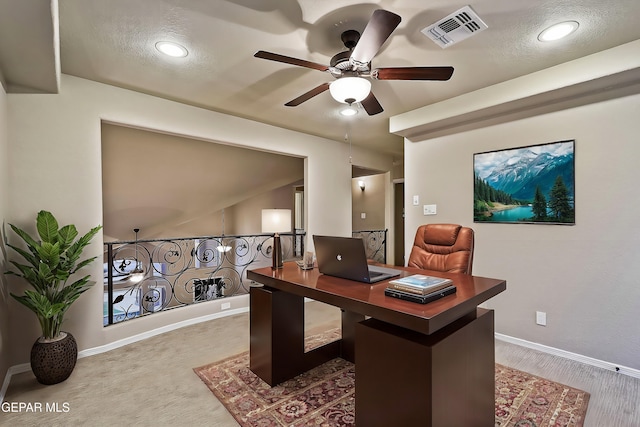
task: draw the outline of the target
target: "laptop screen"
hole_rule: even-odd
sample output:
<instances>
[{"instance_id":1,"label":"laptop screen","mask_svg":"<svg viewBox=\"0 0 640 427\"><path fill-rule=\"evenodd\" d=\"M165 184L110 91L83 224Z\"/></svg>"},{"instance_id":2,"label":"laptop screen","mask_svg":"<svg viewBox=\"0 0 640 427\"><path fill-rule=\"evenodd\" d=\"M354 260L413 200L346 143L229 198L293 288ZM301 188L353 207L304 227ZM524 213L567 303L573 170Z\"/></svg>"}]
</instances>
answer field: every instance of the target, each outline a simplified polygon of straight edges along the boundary
<instances>
[{"instance_id":1,"label":"laptop screen","mask_svg":"<svg viewBox=\"0 0 640 427\"><path fill-rule=\"evenodd\" d=\"M313 235L313 237L319 271L324 274L367 283L371 283L384 280L392 277L400 275L401 271L382 267L369 266L367 261L364 242L361 238L328 236ZM371 270L375 271L375 277L372 276Z\"/></svg>"}]
</instances>

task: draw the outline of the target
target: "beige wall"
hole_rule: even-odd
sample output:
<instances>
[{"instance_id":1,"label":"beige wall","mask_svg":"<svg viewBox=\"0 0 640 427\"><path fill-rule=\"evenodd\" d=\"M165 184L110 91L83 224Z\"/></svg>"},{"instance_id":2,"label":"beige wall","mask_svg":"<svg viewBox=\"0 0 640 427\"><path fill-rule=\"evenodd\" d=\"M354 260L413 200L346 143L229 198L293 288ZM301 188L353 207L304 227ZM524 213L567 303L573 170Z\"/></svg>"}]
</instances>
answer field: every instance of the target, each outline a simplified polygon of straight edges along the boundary
<instances>
[{"instance_id":1,"label":"beige wall","mask_svg":"<svg viewBox=\"0 0 640 427\"><path fill-rule=\"evenodd\" d=\"M11 169L10 207L6 219L32 232L34 214L41 209L49 209L65 222L74 223L82 231L102 222L101 165L101 120L164 132L298 156L305 159L306 219L305 228L309 234L331 234L348 236L351 232L351 157L356 164L379 170L390 170L393 164L390 157L355 147L351 156L346 144L291 131L69 76L63 74L60 95L18 95L8 98L8 122L11 164L19 166ZM219 302L207 303L155 315L107 328L102 328L102 306L103 296L101 286L93 286L69 311L63 328L76 336L80 350L97 348L179 322L220 311ZM20 331L12 329L10 365L28 362L30 346L40 333L35 317L25 309L17 307L11 323L21 325ZM87 256L102 256L102 236L98 236L87 249ZM102 283L102 266L97 262L88 269L96 282Z\"/></svg>"},{"instance_id":2,"label":"beige wall","mask_svg":"<svg viewBox=\"0 0 640 427\"><path fill-rule=\"evenodd\" d=\"M304 175L304 158L284 155L211 141L205 141L168 134L102 123L102 177L104 234L115 240L130 240L133 228L140 228L139 236L144 239L187 236L204 236L220 233L220 210L253 196L267 193L276 188L301 180ZM230 224L232 219L227 215L226 222ZM254 227L252 233L259 229Z\"/></svg>"},{"instance_id":3,"label":"beige wall","mask_svg":"<svg viewBox=\"0 0 640 427\"><path fill-rule=\"evenodd\" d=\"M293 215L293 185L287 185L251 198L234 205L228 210L232 219L232 224L230 229L232 234L262 234L262 229L261 225L262 217L262 209L291 209Z\"/></svg>"},{"instance_id":4,"label":"beige wall","mask_svg":"<svg viewBox=\"0 0 640 427\"><path fill-rule=\"evenodd\" d=\"M640 180L638 135L640 131L640 94L414 143L405 141L405 193L406 221L405 242L407 249L419 224L431 222L453 222L471 226L476 230L475 275L507 279L507 290L485 304L496 311L496 332L633 369L640 369L640 336L636 313L640 304L640 288L638 284L640 235L640 195L637 184ZM576 226L473 223L472 207L473 191L472 153L564 140L576 139ZM437 204L438 215L427 217L422 215L421 204ZM547 327L535 325L536 311L547 312ZM412 195L420 195L420 206L411 206Z\"/></svg>"},{"instance_id":5,"label":"beige wall","mask_svg":"<svg viewBox=\"0 0 640 427\"><path fill-rule=\"evenodd\" d=\"M352 180L352 227L353 231L366 230L382 230L386 228L385 216L387 174L378 174L354 178ZM363 181L365 185L365 191L361 190L358 184L359 181ZM361 218L364 212L366 218Z\"/></svg>"},{"instance_id":6,"label":"beige wall","mask_svg":"<svg viewBox=\"0 0 640 427\"><path fill-rule=\"evenodd\" d=\"M0 261L0 378L4 378L10 365L10 361L8 357L10 341L9 317L8 290L6 284L6 277L3 273L6 268L6 250L4 244L4 232L7 227L5 223L8 215L8 172L9 166L8 157L7 122L7 96L2 85L0 85L0 228Z\"/></svg>"}]
</instances>

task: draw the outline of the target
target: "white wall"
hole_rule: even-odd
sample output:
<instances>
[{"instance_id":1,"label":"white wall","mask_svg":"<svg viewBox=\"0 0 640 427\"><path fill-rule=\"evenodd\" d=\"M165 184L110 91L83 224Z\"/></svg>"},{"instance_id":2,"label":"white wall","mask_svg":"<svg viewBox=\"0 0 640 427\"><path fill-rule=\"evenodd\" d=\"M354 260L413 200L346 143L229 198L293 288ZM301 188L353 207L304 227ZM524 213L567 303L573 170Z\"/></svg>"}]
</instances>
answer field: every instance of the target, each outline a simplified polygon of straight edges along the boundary
<instances>
[{"instance_id":1,"label":"white wall","mask_svg":"<svg viewBox=\"0 0 640 427\"><path fill-rule=\"evenodd\" d=\"M414 143L405 141L405 169L406 243L408 251L418 225L430 222L453 222L473 227L476 232L474 275L507 279L507 290L485 304L496 311L496 332L635 369L640 369L640 329L637 318L640 301L640 147L640 94L549 114ZM473 223L473 153L564 140L576 140L576 226ZM421 215L422 204L437 204L438 215L427 217ZM535 325L535 311L547 312L547 327ZM411 206L412 195L420 195L420 207Z\"/></svg>"},{"instance_id":2,"label":"white wall","mask_svg":"<svg viewBox=\"0 0 640 427\"><path fill-rule=\"evenodd\" d=\"M63 75L60 95L18 95L9 97L9 140L11 144L11 163L20 166L11 169L10 208L7 219L31 231L36 212L41 209L51 210L62 222L76 224L81 233L102 222L100 139L102 120L209 140L305 157L305 183L307 210L307 235L318 234L351 235L351 167L348 145L161 99L69 76ZM70 309L63 329L75 334L80 350L97 347L159 327L219 310L216 305L208 303L147 317L125 325L102 328L102 288L95 286ZM28 361L29 348L39 333L34 316L22 309L16 324L24 319L25 328L11 337L13 351L12 364ZM353 157L358 164L381 170L389 170L393 159L354 147ZM100 235L88 249L87 256L102 256L102 243ZM102 283L102 266L95 262L91 268L93 279Z\"/></svg>"}]
</instances>

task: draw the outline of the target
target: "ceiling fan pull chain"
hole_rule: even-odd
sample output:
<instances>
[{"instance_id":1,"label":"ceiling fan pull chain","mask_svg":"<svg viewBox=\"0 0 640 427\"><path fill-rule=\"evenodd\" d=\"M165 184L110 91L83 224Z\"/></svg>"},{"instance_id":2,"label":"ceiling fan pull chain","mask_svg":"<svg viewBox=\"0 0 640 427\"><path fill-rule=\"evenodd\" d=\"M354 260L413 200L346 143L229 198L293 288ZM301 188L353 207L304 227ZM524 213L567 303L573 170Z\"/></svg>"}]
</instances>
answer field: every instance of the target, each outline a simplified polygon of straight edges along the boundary
<instances>
[{"instance_id":1,"label":"ceiling fan pull chain","mask_svg":"<svg viewBox=\"0 0 640 427\"><path fill-rule=\"evenodd\" d=\"M345 134L345 142L349 144L349 163L352 164L352 145L351 141L349 137L349 124L347 124L347 130Z\"/></svg>"}]
</instances>

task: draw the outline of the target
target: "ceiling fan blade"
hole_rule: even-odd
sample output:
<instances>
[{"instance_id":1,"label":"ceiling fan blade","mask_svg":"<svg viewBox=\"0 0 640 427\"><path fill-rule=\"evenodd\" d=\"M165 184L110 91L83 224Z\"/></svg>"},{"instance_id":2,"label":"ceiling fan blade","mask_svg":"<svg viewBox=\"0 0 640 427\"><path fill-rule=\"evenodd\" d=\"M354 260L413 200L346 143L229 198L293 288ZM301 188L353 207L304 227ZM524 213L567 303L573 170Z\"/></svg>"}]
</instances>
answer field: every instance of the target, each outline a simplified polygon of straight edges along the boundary
<instances>
[{"instance_id":1,"label":"ceiling fan blade","mask_svg":"<svg viewBox=\"0 0 640 427\"><path fill-rule=\"evenodd\" d=\"M453 73L454 68L450 66L444 66L440 67L414 67L380 68L372 71L372 77L379 80L434 80L445 81L450 79Z\"/></svg>"},{"instance_id":2,"label":"ceiling fan blade","mask_svg":"<svg viewBox=\"0 0 640 427\"><path fill-rule=\"evenodd\" d=\"M368 96L361 102L361 104L367 113L367 114L371 116L383 112L384 110L372 92L370 92Z\"/></svg>"},{"instance_id":3,"label":"ceiling fan blade","mask_svg":"<svg viewBox=\"0 0 640 427\"><path fill-rule=\"evenodd\" d=\"M370 62L395 29L399 24L401 20L401 16L385 10L379 9L374 11L373 15L364 30L350 57L352 64L364 66Z\"/></svg>"},{"instance_id":4,"label":"ceiling fan blade","mask_svg":"<svg viewBox=\"0 0 640 427\"><path fill-rule=\"evenodd\" d=\"M290 107L297 106L315 96L320 94L325 91L329 89L330 83L324 83L296 98L292 100L284 105Z\"/></svg>"},{"instance_id":5,"label":"ceiling fan blade","mask_svg":"<svg viewBox=\"0 0 640 427\"><path fill-rule=\"evenodd\" d=\"M273 53L264 51L259 51L254 54L254 57L280 62L303 67L309 68L321 71L326 71L330 68L324 65L304 60Z\"/></svg>"}]
</instances>

